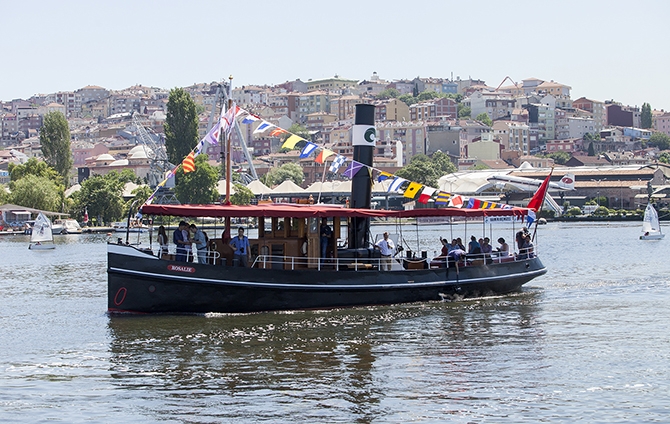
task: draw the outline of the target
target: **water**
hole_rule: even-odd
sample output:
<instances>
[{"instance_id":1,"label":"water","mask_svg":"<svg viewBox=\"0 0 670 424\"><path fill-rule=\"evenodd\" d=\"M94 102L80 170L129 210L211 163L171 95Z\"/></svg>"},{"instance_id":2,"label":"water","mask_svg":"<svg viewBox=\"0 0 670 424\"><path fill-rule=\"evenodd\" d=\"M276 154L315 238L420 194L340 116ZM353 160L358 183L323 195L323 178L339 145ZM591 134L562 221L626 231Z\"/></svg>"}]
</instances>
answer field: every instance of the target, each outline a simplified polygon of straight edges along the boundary
<instances>
[{"instance_id":1,"label":"water","mask_svg":"<svg viewBox=\"0 0 670 424\"><path fill-rule=\"evenodd\" d=\"M25 236L0 237L0 418L1 422L176 422L201 423L236 422L426 422L667 422L670 411L670 338L665 326L670 317L670 263L665 260L668 241L638 241L638 224L550 224L540 228L539 248L550 273L527 284L520 294L455 303L430 303L349 309L239 315L110 317L106 313L106 235L73 235L56 237L56 251L29 252ZM419 232L418 239L430 243L429 255L439 247L438 236L450 236L449 229L426 226ZM403 235L410 241L418 236L408 226ZM494 236L512 237L494 227ZM479 234L482 229L470 226L467 233ZM374 226L375 233L388 228Z\"/></svg>"}]
</instances>

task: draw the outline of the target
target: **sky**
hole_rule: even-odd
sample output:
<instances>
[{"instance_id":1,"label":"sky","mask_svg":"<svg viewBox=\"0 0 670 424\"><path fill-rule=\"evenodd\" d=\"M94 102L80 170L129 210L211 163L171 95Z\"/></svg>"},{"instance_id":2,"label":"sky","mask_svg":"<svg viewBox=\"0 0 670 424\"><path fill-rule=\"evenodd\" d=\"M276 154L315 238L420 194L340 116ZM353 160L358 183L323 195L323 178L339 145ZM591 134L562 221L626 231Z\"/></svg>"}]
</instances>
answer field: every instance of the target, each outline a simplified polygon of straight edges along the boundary
<instances>
[{"instance_id":1,"label":"sky","mask_svg":"<svg viewBox=\"0 0 670 424\"><path fill-rule=\"evenodd\" d=\"M139 84L169 89L198 83L226 80L232 74L234 86L276 84L288 81L328 78L335 75L349 79L368 80L374 71L386 81L418 77L480 79L495 88L508 76L517 83L529 77L570 85L572 99L583 97L603 101L611 99L635 107L647 102L655 109L670 110L670 85L668 81L670 28L670 2L663 0L460 1L444 0L357 0L319 1L143 0L88 1L72 0L0 0L0 25L3 41L0 56L0 99L5 101L61 91L73 91L90 84L116 90Z\"/></svg>"}]
</instances>

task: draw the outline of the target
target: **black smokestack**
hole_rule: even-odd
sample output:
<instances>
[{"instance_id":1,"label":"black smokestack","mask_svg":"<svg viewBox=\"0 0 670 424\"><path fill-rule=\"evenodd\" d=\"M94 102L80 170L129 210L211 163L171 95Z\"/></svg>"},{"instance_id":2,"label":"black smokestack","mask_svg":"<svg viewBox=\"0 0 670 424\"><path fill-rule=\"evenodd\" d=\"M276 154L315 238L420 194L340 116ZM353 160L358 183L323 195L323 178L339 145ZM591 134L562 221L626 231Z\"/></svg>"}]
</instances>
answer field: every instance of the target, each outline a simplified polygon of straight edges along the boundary
<instances>
[{"instance_id":1,"label":"black smokestack","mask_svg":"<svg viewBox=\"0 0 670 424\"><path fill-rule=\"evenodd\" d=\"M368 104L356 104L355 109L355 120L352 132L353 156L354 160L372 168L376 137L376 130L374 126L375 106ZM370 209L371 203L371 192L372 184L370 172L370 168L363 167L352 179L352 190L350 206L354 208ZM352 224L349 229L349 247L354 248L362 248L367 247L367 238L370 226L369 218L352 218Z\"/></svg>"}]
</instances>

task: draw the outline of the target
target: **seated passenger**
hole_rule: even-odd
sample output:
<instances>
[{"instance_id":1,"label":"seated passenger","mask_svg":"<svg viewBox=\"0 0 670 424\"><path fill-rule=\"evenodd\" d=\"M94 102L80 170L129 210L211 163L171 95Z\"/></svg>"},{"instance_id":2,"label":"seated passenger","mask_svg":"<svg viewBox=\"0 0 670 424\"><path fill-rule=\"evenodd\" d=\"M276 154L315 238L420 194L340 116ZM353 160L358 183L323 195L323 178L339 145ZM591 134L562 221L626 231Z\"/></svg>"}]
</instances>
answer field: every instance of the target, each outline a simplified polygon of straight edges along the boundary
<instances>
[{"instance_id":1,"label":"seated passenger","mask_svg":"<svg viewBox=\"0 0 670 424\"><path fill-rule=\"evenodd\" d=\"M522 243L519 254L517 258L520 259L529 259L534 257L534 247L532 241L531 243L531 238L530 234L525 234L522 238Z\"/></svg>"},{"instance_id":2,"label":"seated passenger","mask_svg":"<svg viewBox=\"0 0 670 424\"><path fill-rule=\"evenodd\" d=\"M440 236L440 241L442 245L441 248L440 258L441 257L446 257L449 252L450 248L450 244L448 240L441 237Z\"/></svg>"},{"instance_id":3,"label":"seated passenger","mask_svg":"<svg viewBox=\"0 0 670 424\"><path fill-rule=\"evenodd\" d=\"M457 240L457 244L460 249L465 251L466 249L463 243L461 238L460 237L455 240Z\"/></svg>"},{"instance_id":4,"label":"seated passenger","mask_svg":"<svg viewBox=\"0 0 670 424\"><path fill-rule=\"evenodd\" d=\"M485 263L491 263L492 261L492 256L491 258L492 251L492 247L490 244L490 239L487 237L485 237L481 245L481 252L485 261Z\"/></svg>"},{"instance_id":5,"label":"seated passenger","mask_svg":"<svg viewBox=\"0 0 670 424\"><path fill-rule=\"evenodd\" d=\"M440 237L440 241L442 245L441 251L439 256L435 257L432 261L437 265L439 264L440 267L446 267L448 252L449 254L451 244L449 243L447 239Z\"/></svg>"},{"instance_id":6,"label":"seated passenger","mask_svg":"<svg viewBox=\"0 0 670 424\"><path fill-rule=\"evenodd\" d=\"M501 245L497 249L498 255L500 259L507 257L510 255L509 249L509 245L506 242L504 238L500 237L497 242Z\"/></svg>"},{"instance_id":7,"label":"seated passenger","mask_svg":"<svg viewBox=\"0 0 670 424\"><path fill-rule=\"evenodd\" d=\"M466 252L470 255L477 255L481 253L481 246L474 235L472 235L470 240L471 240L468 245L468 252Z\"/></svg>"},{"instance_id":8,"label":"seated passenger","mask_svg":"<svg viewBox=\"0 0 670 424\"><path fill-rule=\"evenodd\" d=\"M455 267L457 263L462 266L466 258L466 252L459 248L450 251L447 256L448 267Z\"/></svg>"}]
</instances>

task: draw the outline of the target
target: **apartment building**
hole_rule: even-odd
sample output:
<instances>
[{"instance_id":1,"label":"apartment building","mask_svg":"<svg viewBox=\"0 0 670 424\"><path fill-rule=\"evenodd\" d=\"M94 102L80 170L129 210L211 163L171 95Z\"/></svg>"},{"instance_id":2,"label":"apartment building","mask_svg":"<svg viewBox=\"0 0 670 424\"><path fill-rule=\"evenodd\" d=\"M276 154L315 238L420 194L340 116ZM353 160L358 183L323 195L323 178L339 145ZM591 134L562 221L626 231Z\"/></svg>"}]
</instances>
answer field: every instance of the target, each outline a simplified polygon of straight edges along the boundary
<instances>
[{"instance_id":1,"label":"apartment building","mask_svg":"<svg viewBox=\"0 0 670 424\"><path fill-rule=\"evenodd\" d=\"M653 114L652 117L653 126L654 131L663 133L670 136L670 112L659 111Z\"/></svg>"},{"instance_id":2,"label":"apartment building","mask_svg":"<svg viewBox=\"0 0 670 424\"><path fill-rule=\"evenodd\" d=\"M407 104L397 99L389 99L375 102L375 122L392 121L410 121L410 110Z\"/></svg>"},{"instance_id":3,"label":"apartment building","mask_svg":"<svg viewBox=\"0 0 670 424\"><path fill-rule=\"evenodd\" d=\"M641 116L640 108L636 107L624 106L618 103L614 103L606 102L605 107L606 107L607 125L610 126L632 127L641 128Z\"/></svg>"},{"instance_id":4,"label":"apartment building","mask_svg":"<svg viewBox=\"0 0 670 424\"><path fill-rule=\"evenodd\" d=\"M471 115L473 118L482 113L486 113L492 120L505 119L510 117L512 112L516 106L516 99L508 94L500 92L477 91L471 94L469 98L469 103L471 110Z\"/></svg>"},{"instance_id":5,"label":"apartment building","mask_svg":"<svg viewBox=\"0 0 670 424\"><path fill-rule=\"evenodd\" d=\"M306 115L306 119L305 126L309 131L323 131L324 127L333 123L336 121L336 115L323 112L316 112L311 114Z\"/></svg>"},{"instance_id":6,"label":"apartment building","mask_svg":"<svg viewBox=\"0 0 670 424\"><path fill-rule=\"evenodd\" d=\"M572 139L579 138L583 138L585 134L597 134L601 131L597 128L597 124L594 118L589 118L573 116L568 118L569 132L569 136L566 138Z\"/></svg>"},{"instance_id":7,"label":"apartment building","mask_svg":"<svg viewBox=\"0 0 670 424\"><path fill-rule=\"evenodd\" d=\"M571 154L574 152L581 151L583 150L583 138L569 138L571 139L555 140L550 140L546 142L546 153L565 152Z\"/></svg>"},{"instance_id":8,"label":"apartment building","mask_svg":"<svg viewBox=\"0 0 670 424\"><path fill-rule=\"evenodd\" d=\"M345 79L335 75L334 77L330 78L314 80L308 80L307 85L307 91L321 91L345 94L353 90L355 91L358 84L358 80Z\"/></svg>"},{"instance_id":9,"label":"apartment building","mask_svg":"<svg viewBox=\"0 0 670 424\"><path fill-rule=\"evenodd\" d=\"M453 119L458 119L458 105L452 98L437 98L432 100L414 104L409 107L409 112L410 120L414 121L423 120L427 120L432 118L443 117Z\"/></svg>"},{"instance_id":10,"label":"apartment building","mask_svg":"<svg viewBox=\"0 0 670 424\"><path fill-rule=\"evenodd\" d=\"M426 154L427 150L427 128L426 124L417 122L392 122L388 121L381 123L377 123L377 140L389 143L399 140L402 144L403 148L403 165L407 165L413 156L420 154Z\"/></svg>"},{"instance_id":11,"label":"apartment building","mask_svg":"<svg viewBox=\"0 0 670 424\"><path fill-rule=\"evenodd\" d=\"M584 110L592 115L594 123L594 130L599 131L604 128L607 124L607 117L605 103L603 102L582 97L572 102L572 107L576 109Z\"/></svg>"},{"instance_id":12,"label":"apartment building","mask_svg":"<svg viewBox=\"0 0 670 424\"><path fill-rule=\"evenodd\" d=\"M268 104L270 92L266 87L252 86L243 86L239 88L233 88L232 95L233 100L239 105L246 106Z\"/></svg>"},{"instance_id":13,"label":"apartment building","mask_svg":"<svg viewBox=\"0 0 670 424\"><path fill-rule=\"evenodd\" d=\"M512 121L500 120L494 122L491 129L494 139L499 140L503 150L513 150L521 152L526 155L530 154L530 128L528 124L522 122Z\"/></svg>"},{"instance_id":14,"label":"apartment building","mask_svg":"<svg viewBox=\"0 0 670 424\"><path fill-rule=\"evenodd\" d=\"M331 97L329 101L330 103L330 113L336 116L337 120L340 121L348 120L353 118L355 114L355 105L361 103L367 103L356 95L345 95L343 96L339 96Z\"/></svg>"},{"instance_id":15,"label":"apartment building","mask_svg":"<svg viewBox=\"0 0 670 424\"><path fill-rule=\"evenodd\" d=\"M573 107L572 102L570 99L570 93L571 87L569 86L552 81L545 81L536 86L536 92L539 94L552 95L556 100L555 107L564 108L569 108Z\"/></svg>"}]
</instances>

